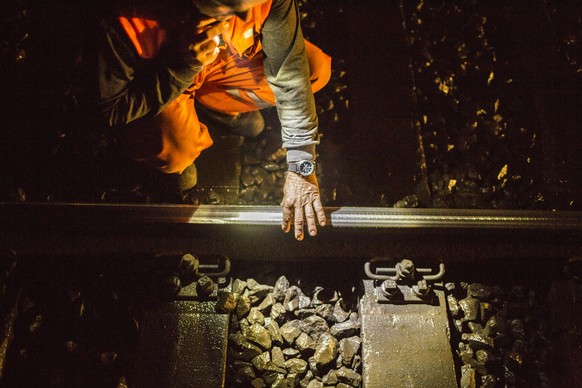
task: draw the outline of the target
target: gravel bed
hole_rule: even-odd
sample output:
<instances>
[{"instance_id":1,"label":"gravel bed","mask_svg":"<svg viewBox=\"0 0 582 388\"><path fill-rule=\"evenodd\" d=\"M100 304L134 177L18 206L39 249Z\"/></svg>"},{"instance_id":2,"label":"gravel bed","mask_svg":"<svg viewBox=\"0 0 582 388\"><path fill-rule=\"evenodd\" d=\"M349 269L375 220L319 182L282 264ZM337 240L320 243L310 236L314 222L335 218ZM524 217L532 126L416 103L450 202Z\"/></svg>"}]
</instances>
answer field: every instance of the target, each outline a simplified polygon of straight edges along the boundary
<instances>
[{"instance_id":1,"label":"gravel bed","mask_svg":"<svg viewBox=\"0 0 582 388\"><path fill-rule=\"evenodd\" d=\"M546 187L546 180L559 179L541 175L548 157L544 153L544 136L556 136L541 131L539 119L520 57L520 49L512 40L509 23L520 21L518 17L508 18L503 4L480 1L419 1L403 2L405 18L411 49L420 121L432 197L429 207L519 209L578 209L578 204L571 198L555 199L551 187ZM569 1L563 2L535 1L532 7L543 8L544 15L537 16L549 18L551 34L548 38L553 55L565 57L570 67L570 73L553 79L580 84L580 5ZM573 112L565 111L570 120L579 120ZM567 187L566 178L554 185Z\"/></svg>"},{"instance_id":2,"label":"gravel bed","mask_svg":"<svg viewBox=\"0 0 582 388\"><path fill-rule=\"evenodd\" d=\"M552 350L549 316L546 303L533 289L526 286L501 287L497 285L486 285L478 283L463 283L459 284L449 283L447 287L448 293L447 298L449 311L453 319L452 329L456 340L456 354L460 363L460 387L495 387L499 386L512 387L551 387L548 353Z\"/></svg>"},{"instance_id":3,"label":"gravel bed","mask_svg":"<svg viewBox=\"0 0 582 388\"><path fill-rule=\"evenodd\" d=\"M538 129L532 119L531 102L527 100L526 87L519 78L520 69L506 41L507 37L492 17L494 5L477 1L452 1L426 2L422 1L405 2L405 14L412 55L420 120L432 196L432 207L473 208L534 208L543 206L543 197L540 193L539 171L541 155L537 141Z\"/></svg>"},{"instance_id":4,"label":"gravel bed","mask_svg":"<svg viewBox=\"0 0 582 388\"><path fill-rule=\"evenodd\" d=\"M18 299L18 309L12 332L4 332L13 338L4 367L3 381L13 387L46 386L132 387L132 364L137 350L144 311L172 300L182 287L196 280L201 291L208 283L208 278L193 279L191 262L185 259L167 262L122 259L96 260L94 265L88 266L85 258L47 258L40 261L18 260L13 253L5 252L1 255L2 282L0 304L5 325L12 315L10 302ZM235 268L229 292L221 292L215 306L218 311L230 314L227 360L227 387L359 387L362 380L361 334L358 307L362 286L358 280L361 270L345 263L335 268L313 265L272 265L264 263L245 264L244 268ZM563 380L565 362L571 362L563 342L580 337L580 324L572 305L582 293L578 266L577 277L568 281L558 269L516 268L501 260L495 266L503 272L494 283L482 270L476 272L450 265L445 289L451 332L451 349L455 356L460 387L551 387ZM55 259L61 266L49 279L44 275Z\"/></svg>"},{"instance_id":5,"label":"gravel bed","mask_svg":"<svg viewBox=\"0 0 582 388\"><path fill-rule=\"evenodd\" d=\"M346 388L361 386L360 323L356 305L351 307L337 290L316 286L308 291L290 283L286 276L280 276L274 285L259 284L253 277L245 280L235 279L233 289L239 299L231 317L227 386L254 387L314 387L333 386Z\"/></svg>"}]
</instances>

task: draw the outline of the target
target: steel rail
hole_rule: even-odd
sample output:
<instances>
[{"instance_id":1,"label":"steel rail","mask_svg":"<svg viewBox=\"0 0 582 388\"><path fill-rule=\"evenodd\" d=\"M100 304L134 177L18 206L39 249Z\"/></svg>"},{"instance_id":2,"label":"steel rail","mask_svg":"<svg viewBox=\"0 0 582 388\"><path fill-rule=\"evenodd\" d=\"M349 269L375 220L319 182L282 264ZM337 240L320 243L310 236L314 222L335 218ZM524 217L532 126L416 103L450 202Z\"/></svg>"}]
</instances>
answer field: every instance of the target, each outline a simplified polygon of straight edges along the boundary
<instances>
[{"instance_id":1,"label":"steel rail","mask_svg":"<svg viewBox=\"0 0 582 388\"><path fill-rule=\"evenodd\" d=\"M276 206L158 205L123 204L55 203L0 203L0 218L5 227L11 228L15 223L24 223L38 225L48 225L60 221L79 223L103 222L133 224L220 225L279 226L281 222L281 208ZM495 229L582 230L582 212L568 211L506 210L444 209L409 209L366 207L331 207L326 209L328 224L335 228L388 228L411 229L420 228L437 229L441 228L452 229Z\"/></svg>"},{"instance_id":2,"label":"steel rail","mask_svg":"<svg viewBox=\"0 0 582 388\"><path fill-rule=\"evenodd\" d=\"M111 253L136 254L169 251L226 255L234 261L264 261L357 260L383 256L406 258L441 258L447 262L481 260L500 258L523 259L542 257L548 260L582 256L582 212L576 212L426 209L411 209L356 207L326 208L328 225L319 229L316 237L307 236L300 243L294 239L293 232L286 234L281 231L281 209L276 206L147 205L125 204L52 203L0 203L0 249L10 249L21 255L82 255L88 258Z\"/></svg>"}]
</instances>

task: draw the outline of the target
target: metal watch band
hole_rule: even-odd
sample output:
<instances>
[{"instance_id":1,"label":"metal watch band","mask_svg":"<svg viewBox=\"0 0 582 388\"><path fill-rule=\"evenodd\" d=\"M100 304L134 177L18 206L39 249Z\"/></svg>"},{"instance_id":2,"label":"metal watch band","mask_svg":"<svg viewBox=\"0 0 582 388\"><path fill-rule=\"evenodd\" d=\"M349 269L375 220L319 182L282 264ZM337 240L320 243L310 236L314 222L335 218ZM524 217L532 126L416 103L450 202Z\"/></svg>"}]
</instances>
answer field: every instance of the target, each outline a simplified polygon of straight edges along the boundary
<instances>
[{"instance_id":1,"label":"metal watch band","mask_svg":"<svg viewBox=\"0 0 582 388\"><path fill-rule=\"evenodd\" d=\"M288 170L299 174L305 176L309 175L315 171L315 161L309 160L300 160L302 161L293 162L289 162L288 165ZM303 172L301 167L307 164L310 166L307 174L304 170Z\"/></svg>"},{"instance_id":2,"label":"metal watch band","mask_svg":"<svg viewBox=\"0 0 582 388\"><path fill-rule=\"evenodd\" d=\"M299 173L299 162L292 162L288 164L288 170L292 172Z\"/></svg>"}]
</instances>

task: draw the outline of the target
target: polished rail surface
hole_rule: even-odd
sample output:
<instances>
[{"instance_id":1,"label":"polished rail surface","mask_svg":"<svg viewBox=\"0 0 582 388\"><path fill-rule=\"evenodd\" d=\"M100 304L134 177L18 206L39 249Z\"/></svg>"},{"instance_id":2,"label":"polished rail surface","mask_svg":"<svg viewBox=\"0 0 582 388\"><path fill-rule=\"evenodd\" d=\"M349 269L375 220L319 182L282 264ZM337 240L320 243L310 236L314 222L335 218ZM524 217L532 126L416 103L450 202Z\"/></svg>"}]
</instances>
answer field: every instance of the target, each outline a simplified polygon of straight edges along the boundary
<instances>
[{"instance_id":1,"label":"polished rail surface","mask_svg":"<svg viewBox=\"0 0 582 388\"><path fill-rule=\"evenodd\" d=\"M127 223L154 223L165 224L277 226L281 224L281 208L274 206L158 205L66 203L65 203L0 203L0 216L4 223L28 222L37 224L69 219L76 222L109 221ZM465 228L537 229L542 230L555 229L582 230L582 212L522 210L427 209L411 209L360 207L325 208L329 224L334 228Z\"/></svg>"},{"instance_id":2,"label":"polished rail surface","mask_svg":"<svg viewBox=\"0 0 582 388\"><path fill-rule=\"evenodd\" d=\"M172 251L224 254L234 260L293 260L357 260L380 256L404 257L408 258L433 257L454 261L486 260L492 258L528 259L541 256L547 260L582 256L582 212L523 211L377 208L355 207L326 208L327 226L319 228L316 237L306 236L303 241L296 241L292 233L285 234L281 230L281 208L274 206L221 206L49 203L0 203L0 249L9 249L24 255L65 254L91 256L120 252L130 253Z\"/></svg>"}]
</instances>

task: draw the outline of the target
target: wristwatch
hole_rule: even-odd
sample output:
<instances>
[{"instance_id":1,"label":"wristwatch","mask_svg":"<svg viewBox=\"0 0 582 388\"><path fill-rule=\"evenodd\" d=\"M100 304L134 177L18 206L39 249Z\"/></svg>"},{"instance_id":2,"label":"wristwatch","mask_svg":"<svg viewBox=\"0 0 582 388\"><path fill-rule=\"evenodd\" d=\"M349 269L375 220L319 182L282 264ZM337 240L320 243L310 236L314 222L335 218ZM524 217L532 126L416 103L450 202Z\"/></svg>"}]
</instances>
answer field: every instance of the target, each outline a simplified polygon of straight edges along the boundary
<instances>
[{"instance_id":1,"label":"wristwatch","mask_svg":"<svg viewBox=\"0 0 582 388\"><path fill-rule=\"evenodd\" d=\"M293 162L289 162L288 165L288 169L289 171L297 173L303 176L308 176L315 172L315 162L310 160L300 160L302 161Z\"/></svg>"}]
</instances>

